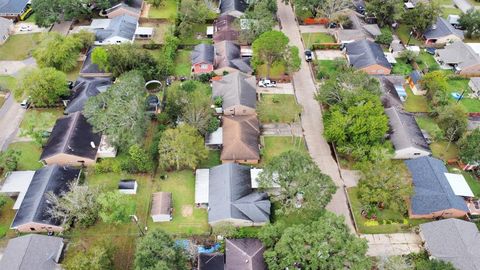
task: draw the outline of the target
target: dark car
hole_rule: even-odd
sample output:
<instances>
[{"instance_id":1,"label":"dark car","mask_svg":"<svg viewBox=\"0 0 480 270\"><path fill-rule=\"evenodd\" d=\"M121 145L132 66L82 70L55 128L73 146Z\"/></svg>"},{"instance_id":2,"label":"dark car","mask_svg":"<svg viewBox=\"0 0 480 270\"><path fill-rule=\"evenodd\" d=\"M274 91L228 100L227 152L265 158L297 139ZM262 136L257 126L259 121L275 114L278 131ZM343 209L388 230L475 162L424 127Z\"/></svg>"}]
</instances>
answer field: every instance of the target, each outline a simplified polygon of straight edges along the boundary
<instances>
[{"instance_id":1,"label":"dark car","mask_svg":"<svg viewBox=\"0 0 480 270\"><path fill-rule=\"evenodd\" d=\"M306 50L305 53L305 59L307 62L311 62L313 59L313 55L312 51L308 50Z\"/></svg>"},{"instance_id":2,"label":"dark car","mask_svg":"<svg viewBox=\"0 0 480 270\"><path fill-rule=\"evenodd\" d=\"M426 48L426 51L428 54L435 55L436 49L434 48Z\"/></svg>"}]
</instances>

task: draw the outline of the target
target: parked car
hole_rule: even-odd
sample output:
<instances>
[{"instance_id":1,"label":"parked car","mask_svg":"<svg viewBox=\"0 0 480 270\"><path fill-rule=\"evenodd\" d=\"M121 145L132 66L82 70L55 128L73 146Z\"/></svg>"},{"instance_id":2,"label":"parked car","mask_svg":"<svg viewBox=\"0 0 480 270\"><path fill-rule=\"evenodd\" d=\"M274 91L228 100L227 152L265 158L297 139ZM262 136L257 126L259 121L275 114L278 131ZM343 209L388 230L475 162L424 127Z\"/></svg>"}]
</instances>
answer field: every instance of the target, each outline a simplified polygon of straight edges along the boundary
<instances>
[{"instance_id":1,"label":"parked car","mask_svg":"<svg viewBox=\"0 0 480 270\"><path fill-rule=\"evenodd\" d=\"M430 48L426 48L426 51L428 54L435 55L436 49L434 48L428 47Z\"/></svg>"},{"instance_id":2,"label":"parked car","mask_svg":"<svg viewBox=\"0 0 480 270\"><path fill-rule=\"evenodd\" d=\"M307 49L304 53L305 55L305 59L307 62L311 62L313 59L313 55L312 51L308 50Z\"/></svg>"},{"instance_id":3,"label":"parked car","mask_svg":"<svg viewBox=\"0 0 480 270\"><path fill-rule=\"evenodd\" d=\"M32 31L32 26L30 25L22 25L21 27L20 25L19 31L21 32Z\"/></svg>"},{"instance_id":4,"label":"parked car","mask_svg":"<svg viewBox=\"0 0 480 270\"><path fill-rule=\"evenodd\" d=\"M261 79L258 83L258 86L261 87L268 88L272 87L276 87L276 81L274 81L269 79L263 78L265 79Z\"/></svg>"},{"instance_id":5,"label":"parked car","mask_svg":"<svg viewBox=\"0 0 480 270\"><path fill-rule=\"evenodd\" d=\"M31 101L30 103L30 98L27 98L23 100L20 104L20 106L24 109L28 109L30 107Z\"/></svg>"}]
</instances>

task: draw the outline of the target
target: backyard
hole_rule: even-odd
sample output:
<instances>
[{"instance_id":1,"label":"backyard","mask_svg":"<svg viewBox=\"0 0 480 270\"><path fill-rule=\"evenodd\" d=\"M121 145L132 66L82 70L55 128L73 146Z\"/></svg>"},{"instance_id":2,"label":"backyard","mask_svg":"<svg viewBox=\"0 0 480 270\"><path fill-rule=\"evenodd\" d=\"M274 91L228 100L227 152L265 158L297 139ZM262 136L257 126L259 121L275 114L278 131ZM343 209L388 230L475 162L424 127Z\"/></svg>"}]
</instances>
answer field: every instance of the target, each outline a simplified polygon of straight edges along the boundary
<instances>
[{"instance_id":1,"label":"backyard","mask_svg":"<svg viewBox=\"0 0 480 270\"><path fill-rule=\"evenodd\" d=\"M416 120L420 128L428 132L432 138L432 143L430 144L430 148L432 151L432 155L437 158L447 161L452 159L456 159L458 156L458 148L456 144L452 143L448 147L448 142L443 140L436 139L436 137L441 137L443 133L436 123L433 118L426 116L417 116Z\"/></svg>"},{"instance_id":2,"label":"backyard","mask_svg":"<svg viewBox=\"0 0 480 270\"><path fill-rule=\"evenodd\" d=\"M191 62L190 58L191 52L190 50L178 50L176 55L175 62L175 67L174 74L177 76L183 76L188 77L191 73Z\"/></svg>"},{"instance_id":3,"label":"backyard","mask_svg":"<svg viewBox=\"0 0 480 270\"><path fill-rule=\"evenodd\" d=\"M274 79L281 79L285 73L286 71L285 65L282 63L276 63L272 65L270 70L270 74L269 78ZM257 76L262 78L267 77L267 67L266 65L262 65L258 67L257 66L256 72Z\"/></svg>"},{"instance_id":4,"label":"backyard","mask_svg":"<svg viewBox=\"0 0 480 270\"><path fill-rule=\"evenodd\" d=\"M405 89L407 93L407 98L405 102L404 103L405 110L409 112L427 112L429 111L429 107L425 96L419 95L414 95L412 91L408 85L405 85Z\"/></svg>"},{"instance_id":5,"label":"backyard","mask_svg":"<svg viewBox=\"0 0 480 270\"><path fill-rule=\"evenodd\" d=\"M326 33L302 33L302 38L305 45L305 48L311 49L312 44L329 43L335 43L335 40L333 36Z\"/></svg>"},{"instance_id":6,"label":"backyard","mask_svg":"<svg viewBox=\"0 0 480 270\"><path fill-rule=\"evenodd\" d=\"M439 65L435 60L433 56L424 51L422 51L419 55L417 59L417 63L419 66L421 70L423 70L428 69L429 71L438 70L440 66Z\"/></svg>"},{"instance_id":7,"label":"backyard","mask_svg":"<svg viewBox=\"0 0 480 270\"><path fill-rule=\"evenodd\" d=\"M404 58L398 58L396 59L397 63L393 64L392 73L392 74L401 75L409 75L413 70L413 69L410 63L407 63L407 60Z\"/></svg>"},{"instance_id":8,"label":"backyard","mask_svg":"<svg viewBox=\"0 0 480 270\"><path fill-rule=\"evenodd\" d=\"M453 101L455 100L452 95L452 93L456 93L460 94L464 93L462 98L459 102L462 106L467 112L480 112L480 99L476 98L468 98L469 94L472 93L470 88L468 85L470 79L456 78L452 78L448 80L448 87L447 91L450 99Z\"/></svg>"},{"instance_id":9,"label":"backyard","mask_svg":"<svg viewBox=\"0 0 480 270\"><path fill-rule=\"evenodd\" d=\"M8 40L4 44L0 46L0 60L23 60L29 57L31 52L38 42L40 34L38 33L31 34L24 34L14 35L10 36Z\"/></svg>"},{"instance_id":10,"label":"backyard","mask_svg":"<svg viewBox=\"0 0 480 270\"><path fill-rule=\"evenodd\" d=\"M260 96L260 100L258 103L257 109L259 117L261 123L290 123L295 122L299 120L299 115L302 109L300 105L298 105L293 95L273 94L264 94Z\"/></svg>"},{"instance_id":11,"label":"backyard","mask_svg":"<svg viewBox=\"0 0 480 270\"><path fill-rule=\"evenodd\" d=\"M395 33L403 43L409 45L423 45L423 43L422 41L417 39L413 36L410 38L410 42L407 44L407 42L409 39L410 34L409 34L411 29L409 29L407 25L403 24L399 24L401 25L395 30Z\"/></svg>"},{"instance_id":12,"label":"backyard","mask_svg":"<svg viewBox=\"0 0 480 270\"><path fill-rule=\"evenodd\" d=\"M42 164L39 160L41 153L41 148L33 142L18 142L9 144L9 149L13 149L19 151L20 155L17 167L17 170L36 170L44 166Z\"/></svg>"},{"instance_id":13,"label":"backyard","mask_svg":"<svg viewBox=\"0 0 480 270\"><path fill-rule=\"evenodd\" d=\"M262 152L262 158L260 166L262 166L270 161L274 157L279 155L284 152L292 150L296 150L302 152L307 152L307 148L306 148L304 140L300 137L280 136L261 136L261 142L263 146Z\"/></svg>"},{"instance_id":14,"label":"backyard","mask_svg":"<svg viewBox=\"0 0 480 270\"><path fill-rule=\"evenodd\" d=\"M150 6L150 7L148 15L149 18L158 19L168 19L174 21L177 15L177 1L175 0L167 0L163 1L161 6L157 7Z\"/></svg>"},{"instance_id":15,"label":"backyard","mask_svg":"<svg viewBox=\"0 0 480 270\"><path fill-rule=\"evenodd\" d=\"M14 77L10 76L1 75L0 78L0 89L5 88L11 91L12 90L13 90L16 84L16 80Z\"/></svg>"}]
</instances>

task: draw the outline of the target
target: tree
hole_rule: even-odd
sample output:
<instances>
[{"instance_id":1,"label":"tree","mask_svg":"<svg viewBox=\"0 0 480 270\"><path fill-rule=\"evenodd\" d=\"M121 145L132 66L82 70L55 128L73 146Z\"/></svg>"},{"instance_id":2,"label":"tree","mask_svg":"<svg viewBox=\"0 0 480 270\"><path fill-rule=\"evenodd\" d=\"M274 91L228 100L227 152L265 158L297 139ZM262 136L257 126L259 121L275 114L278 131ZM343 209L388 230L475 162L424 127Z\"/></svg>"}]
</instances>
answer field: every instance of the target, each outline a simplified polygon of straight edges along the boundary
<instances>
[{"instance_id":1,"label":"tree","mask_svg":"<svg viewBox=\"0 0 480 270\"><path fill-rule=\"evenodd\" d=\"M478 128L477 128L468 134L460 140L459 145L459 154L460 158L464 163L469 164L473 164L479 162L480 162L480 129Z\"/></svg>"},{"instance_id":2,"label":"tree","mask_svg":"<svg viewBox=\"0 0 480 270\"><path fill-rule=\"evenodd\" d=\"M428 28L432 26L436 21L442 12L441 6L435 1L429 1L428 3L420 2L412 9L409 9L403 13L402 18L403 23L405 24L416 33L417 38L422 36Z\"/></svg>"},{"instance_id":3,"label":"tree","mask_svg":"<svg viewBox=\"0 0 480 270\"><path fill-rule=\"evenodd\" d=\"M172 128L168 129L163 133L159 143L159 164L165 168L174 167L178 170L185 167L195 169L198 164L208 156L208 150L205 148L203 139L195 128L187 124L183 124L174 129Z\"/></svg>"},{"instance_id":4,"label":"tree","mask_svg":"<svg viewBox=\"0 0 480 270\"><path fill-rule=\"evenodd\" d=\"M15 90L15 96L18 97L26 96L30 97L32 104L37 107L50 106L55 104L59 101L60 97L68 95L69 91L67 85L67 79L66 74L53 68L43 68L39 69L32 69L25 72L18 81L19 82Z\"/></svg>"},{"instance_id":5,"label":"tree","mask_svg":"<svg viewBox=\"0 0 480 270\"><path fill-rule=\"evenodd\" d=\"M78 40L80 40L79 41L81 45L81 49L87 49L93 45L95 41L95 34L89 31L85 30L80 30L79 32L72 34L72 37Z\"/></svg>"},{"instance_id":6,"label":"tree","mask_svg":"<svg viewBox=\"0 0 480 270\"><path fill-rule=\"evenodd\" d=\"M454 270L456 269L452 264L451 262L447 262L441 261L437 259L427 259L416 263L416 264L415 270Z\"/></svg>"},{"instance_id":7,"label":"tree","mask_svg":"<svg viewBox=\"0 0 480 270\"><path fill-rule=\"evenodd\" d=\"M198 90L191 93L187 96L188 101L186 105L182 118L184 122L196 128L200 133L204 135L208 132L212 132L211 128L209 128L213 117L214 118L212 109L210 107L212 103L211 98L207 95Z\"/></svg>"},{"instance_id":8,"label":"tree","mask_svg":"<svg viewBox=\"0 0 480 270\"><path fill-rule=\"evenodd\" d=\"M382 28L381 31L381 35L377 36L375 41L380 44L385 45L389 45L392 43L393 39L392 33L390 29L388 28ZM409 50L404 50L410 52L412 52Z\"/></svg>"},{"instance_id":9,"label":"tree","mask_svg":"<svg viewBox=\"0 0 480 270\"><path fill-rule=\"evenodd\" d=\"M267 188L276 185L280 185L280 194L274 197L281 203L283 211L289 212L293 211L298 203L297 195L302 194L303 198L302 208L309 209L323 209L331 199L336 190L335 185L330 177L322 173L315 162L311 158L308 154L296 151L289 151L281 154L268 162L259 177L259 185L263 188Z\"/></svg>"},{"instance_id":10,"label":"tree","mask_svg":"<svg viewBox=\"0 0 480 270\"><path fill-rule=\"evenodd\" d=\"M60 33L52 32L44 35L42 40L33 52L33 56L40 67L52 67L62 71L67 72L76 67L78 56L83 45L81 40L72 36L63 37Z\"/></svg>"},{"instance_id":11,"label":"tree","mask_svg":"<svg viewBox=\"0 0 480 270\"><path fill-rule=\"evenodd\" d=\"M439 113L437 120L439 126L444 132L445 137L449 143L447 146L447 150L449 149L450 143L459 140L463 135L466 131L468 122L465 110L460 105L456 104L452 104L442 108Z\"/></svg>"},{"instance_id":12,"label":"tree","mask_svg":"<svg viewBox=\"0 0 480 270\"><path fill-rule=\"evenodd\" d=\"M242 22L247 24L246 29L240 30L239 40L245 43L250 44L257 38L262 34L266 32L271 30L274 26L276 22L275 17L277 6L275 1L267 0L260 0L256 1L252 8L246 11L242 19L247 19L242 21ZM237 25L237 28L240 28L240 25Z\"/></svg>"},{"instance_id":13,"label":"tree","mask_svg":"<svg viewBox=\"0 0 480 270\"><path fill-rule=\"evenodd\" d=\"M377 264L378 270L413 270L413 267L411 263L405 257L401 256L382 256Z\"/></svg>"},{"instance_id":14,"label":"tree","mask_svg":"<svg viewBox=\"0 0 480 270\"><path fill-rule=\"evenodd\" d=\"M210 11L206 5L205 1L197 0L182 0L180 4L180 12L179 14L180 22L178 26L178 30L181 37L185 38L190 36L193 34L194 26L204 24L207 18Z\"/></svg>"},{"instance_id":15,"label":"tree","mask_svg":"<svg viewBox=\"0 0 480 270\"><path fill-rule=\"evenodd\" d=\"M35 12L35 23L40 26L44 27L48 27L53 23L75 19L79 19L83 17L88 17L93 10L89 9L89 4L99 0L90 0L92 1L84 0L33 0L32 3L32 8Z\"/></svg>"},{"instance_id":16,"label":"tree","mask_svg":"<svg viewBox=\"0 0 480 270\"><path fill-rule=\"evenodd\" d=\"M0 195L0 209L1 209L6 205L8 201L8 197L7 197L4 195Z\"/></svg>"},{"instance_id":17,"label":"tree","mask_svg":"<svg viewBox=\"0 0 480 270\"><path fill-rule=\"evenodd\" d=\"M271 230L268 239L261 232L259 235L264 244L268 244L264 253L264 257L269 269L302 269L306 270L325 269L371 269L371 260L365 255L368 248L366 240L358 238L349 232L343 218L327 212L316 221L306 224L299 224L286 228L282 231L278 230L281 234L275 233L275 230ZM272 226L278 225L267 225L262 231Z\"/></svg>"},{"instance_id":18,"label":"tree","mask_svg":"<svg viewBox=\"0 0 480 270\"><path fill-rule=\"evenodd\" d=\"M110 63L109 63L107 50L103 46L99 46L94 48L91 55L92 63L97 64L100 70L108 71L110 68Z\"/></svg>"},{"instance_id":19,"label":"tree","mask_svg":"<svg viewBox=\"0 0 480 270\"><path fill-rule=\"evenodd\" d=\"M435 71L427 73L423 76L420 82L422 88L427 91L426 95L428 99L433 107L438 107L443 106L448 104L448 99L444 98L449 94L447 94L448 84L447 79L445 75L442 71Z\"/></svg>"},{"instance_id":20,"label":"tree","mask_svg":"<svg viewBox=\"0 0 480 270\"><path fill-rule=\"evenodd\" d=\"M331 19L336 16L339 12L345 10L349 8L351 4L351 1L347 0L323 0L322 3L318 8L318 13L322 15L321 16L326 18Z\"/></svg>"},{"instance_id":21,"label":"tree","mask_svg":"<svg viewBox=\"0 0 480 270\"><path fill-rule=\"evenodd\" d=\"M174 72L175 64L175 60L177 48L180 40L171 33L167 33L164 39L164 43L160 51L160 55L157 60L158 62L158 71L160 78L164 79L170 75Z\"/></svg>"},{"instance_id":22,"label":"tree","mask_svg":"<svg viewBox=\"0 0 480 270\"><path fill-rule=\"evenodd\" d=\"M96 96L89 98L84 107L83 113L96 132L101 132L108 136L110 143L119 148L127 149L131 146L142 140L146 130L147 118L146 113L144 79L138 71L131 71L119 77L115 83L104 92Z\"/></svg>"},{"instance_id":23,"label":"tree","mask_svg":"<svg viewBox=\"0 0 480 270\"><path fill-rule=\"evenodd\" d=\"M187 258L182 248L174 243L168 234L158 229L155 229L150 231L143 237L138 240L136 248L134 264L136 270L164 270L171 269L184 270L188 269L187 264Z\"/></svg>"},{"instance_id":24,"label":"tree","mask_svg":"<svg viewBox=\"0 0 480 270\"><path fill-rule=\"evenodd\" d=\"M375 162L364 162L358 167L361 169L362 177L359 182L358 187L358 196L363 205L372 205L379 206L383 208L398 210L401 212L406 212L406 200L412 193L411 185L407 182L403 176L399 165L390 161L390 159L385 159Z\"/></svg>"},{"instance_id":25,"label":"tree","mask_svg":"<svg viewBox=\"0 0 480 270\"><path fill-rule=\"evenodd\" d=\"M70 259L66 260L64 266L66 270L83 270L87 269L92 270L96 270L113 269L114 265L113 257L114 249L110 244L106 245L108 244L98 245L84 249L83 252L78 252Z\"/></svg>"},{"instance_id":26,"label":"tree","mask_svg":"<svg viewBox=\"0 0 480 270\"><path fill-rule=\"evenodd\" d=\"M466 31L466 36L470 38L479 36L480 34L480 11L478 10L470 9L472 10L467 11L467 13L462 13L460 16L459 23Z\"/></svg>"},{"instance_id":27,"label":"tree","mask_svg":"<svg viewBox=\"0 0 480 270\"><path fill-rule=\"evenodd\" d=\"M86 228L94 224L97 219L99 207L97 200L99 192L97 188L93 188L85 185L81 185L76 181L69 184L68 192L64 192L58 195L51 192L46 193L49 203L46 213L50 215L52 218L60 220L64 226L65 229L69 229L72 226L78 226L82 228Z\"/></svg>"},{"instance_id":28,"label":"tree","mask_svg":"<svg viewBox=\"0 0 480 270\"><path fill-rule=\"evenodd\" d=\"M261 35L253 42L252 47L253 51L252 64L254 68L258 68L260 65L265 64L267 69L267 77L271 76L270 75L270 71L271 67L274 63L284 62L286 66L295 67L300 67L294 62L298 60L298 56L292 55L295 51L288 45L289 41L288 37L280 31L272 30L273 31L266 32ZM299 70L297 69L292 71ZM285 56L289 55L289 57Z\"/></svg>"},{"instance_id":29,"label":"tree","mask_svg":"<svg viewBox=\"0 0 480 270\"><path fill-rule=\"evenodd\" d=\"M0 152L0 171L4 173L11 171L13 171L17 169L17 165L20 157L21 156L21 152L17 150L13 149L8 149L8 150Z\"/></svg>"},{"instance_id":30,"label":"tree","mask_svg":"<svg viewBox=\"0 0 480 270\"><path fill-rule=\"evenodd\" d=\"M44 113L38 114L34 117L27 117L23 119L22 123L22 127L20 135L23 136L27 136L31 138L35 144L36 144L40 147L42 147L46 141L45 134L47 131L45 127L49 127L51 119L55 118L53 114L49 112L42 112Z\"/></svg>"},{"instance_id":31,"label":"tree","mask_svg":"<svg viewBox=\"0 0 480 270\"><path fill-rule=\"evenodd\" d=\"M388 26L394 23L398 16L402 12L403 3L402 1L382 0L369 0L366 4L366 13L375 16L380 27L381 26Z\"/></svg>"},{"instance_id":32,"label":"tree","mask_svg":"<svg viewBox=\"0 0 480 270\"><path fill-rule=\"evenodd\" d=\"M148 0L147 2L151 4L153 6L157 8L161 6L161 4L162 6L164 1L162 0Z\"/></svg>"},{"instance_id":33,"label":"tree","mask_svg":"<svg viewBox=\"0 0 480 270\"><path fill-rule=\"evenodd\" d=\"M110 224L117 224L125 223L130 221L130 215L135 214L135 203L134 198L130 196L116 191L109 191L111 192L106 192L99 195L97 200L99 205L99 215L103 222Z\"/></svg>"},{"instance_id":34,"label":"tree","mask_svg":"<svg viewBox=\"0 0 480 270\"><path fill-rule=\"evenodd\" d=\"M128 153L129 153L129 164L134 168L133 172L147 172L152 170L153 168L153 163L151 157L147 152L145 149L141 148L138 144L133 144L135 145L130 146Z\"/></svg>"}]
</instances>

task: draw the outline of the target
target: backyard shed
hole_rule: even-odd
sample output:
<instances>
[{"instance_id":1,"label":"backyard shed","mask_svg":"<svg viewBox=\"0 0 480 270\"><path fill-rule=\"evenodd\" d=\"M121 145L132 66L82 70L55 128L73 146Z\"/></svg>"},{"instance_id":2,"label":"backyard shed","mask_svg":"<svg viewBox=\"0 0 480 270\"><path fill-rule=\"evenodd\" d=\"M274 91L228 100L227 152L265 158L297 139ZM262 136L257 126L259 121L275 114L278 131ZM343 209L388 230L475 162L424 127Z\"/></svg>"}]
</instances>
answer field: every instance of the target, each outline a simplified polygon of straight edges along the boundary
<instances>
[{"instance_id":1,"label":"backyard shed","mask_svg":"<svg viewBox=\"0 0 480 270\"><path fill-rule=\"evenodd\" d=\"M462 174L445 173L445 175L455 195L465 197L474 197L474 195L470 187L466 181L466 180Z\"/></svg>"},{"instance_id":2,"label":"backyard shed","mask_svg":"<svg viewBox=\"0 0 480 270\"><path fill-rule=\"evenodd\" d=\"M152 198L151 215L153 222L167 222L172 220L172 193L168 192L157 192L152 194Z\"/></svg>"},{"instance_id":3,"label":"backyard shed","mask_svg":"<svg viewBox=\"0 0 480 270\"><path fill-rule=\"evenodd\" d=\"M197 204L197 206L204 206L208 204L208 200L209 198L208 194L209 190L209 169L197 169L196 171L195 184L195 204Z\"/></svg>"},{"instance_id":4,"label":"backyard shed","mask_svg":"<svg viewBox=\"0 0 480 270\"><path fill-rule=\"evenodd\" d=\"M137 181L133 179L124 179L126 180L121 180L118 185L118 188L119 192L126 194L136 194L138 186Z\"/></svg>"}]
</instances>

